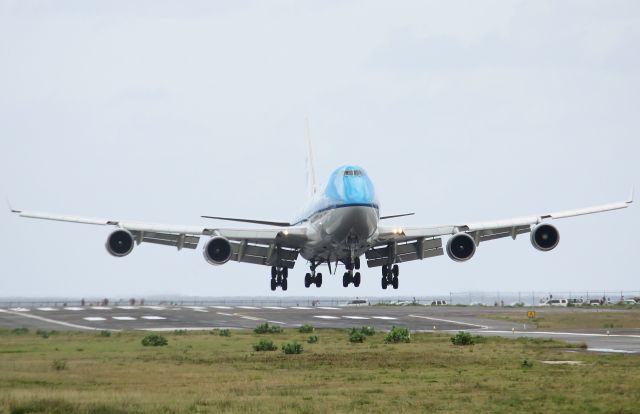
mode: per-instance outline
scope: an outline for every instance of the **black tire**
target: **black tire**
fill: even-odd
[[[349,280],[349,275],[348,273],[344,273],[343,278],[343,287],[348,287],[350,281]]]
[[[276,279],[276,284],[277,286],[281,286],[282,282],[282,277],[279,273]]]
[[[387,288],[387,281],[386,277],[383,277],[381,280],[382,289],[386,290]]]
[[[288,286],[288,280],[287,278],[283,278],[281,284],[282,290],[285,291],[287,290]]]
[[[355,287],[359,287],[361,280],[361,276],[359,272],[356,272],[353,280],[354,284]]]
[[[277,275],[277,270],[275,266],[272,266],[271,269],[271,274],[272,278],[275,278]]]
[[[318,273],[315,278],[315,283],[318,288],[322,286],[322,274],[320,273]]]
[[[311,284],[311,276],[308,272],[307,274],[306,272],[304,282],[305,288],[309,288]]]
[[[396,264],[394,264],[392,270],[393,276],[397,278],[399,275],[399,266]]]
[[[388,265],[383,265],[382,268],[382,274],[383,278],[386,278],[388,276],[389,270]]]
[[[285,279],[288,277],[288,269],[287,267],[283,267],[282,270],[282,274]]]
[[[271,281],[271,290],[274,291],[276,290],[276,282],[275,278],[272,278]]]
[[[399,284],[399,280],[397,276],[394,276],[393,280],[392,278],[392,285],[394,289],[398,289]]]
[[[358,257],[356,258],[355,259],[355,268],[356,270],[360,270],[361,262],[360,263],[360,258]]]

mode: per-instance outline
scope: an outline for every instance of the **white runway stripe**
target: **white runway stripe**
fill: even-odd
[[[82,319],[89,321],[105,321],[106,319],[107,318],[99,317],[85,317]]]
[[[343,318],[358,320],[366,320],[370,319],[369,317],[357,316],[343,316]]]
[[[382,316],[373,316],[371,317],[375,319],[386,320],[396,320],[398,319],[394,317]]]
[[[154,310],[164,310],[167,308],[163,306],[143,306],[144,308]]]
[[[101,306],[93,306],[95,307],[91,307],[91,309],[96,310],[109,310],[113,309],[111,307]]]
[[[112,318],[116,320],[129,321],[136,320],[136,318],[135,317],[125,316],[113,316]]]
[[[264,309],[279,310],[283,310],[287,309],[285,307],[271,306],[265,306]]]
[[[44,311],[56,311],[59,309],[48,307],[40,307],[42,308],[37,308],[37,310]]]
[[[148,320],[162,320],[166,319],[165,317],[157,316],[143,316],[140,318]]]
[[[65,307],[64,310],[77,311],[81,311],[85,309],[82,307]]]
[[[18,307],[16,308],[10,308],[9,310],[16,312],[29,312],[30,310],[26,308]]]
[[[330,307],[316,307],[316,309],[329,310],[340,310],[340,308]]]
[[[211,308],[218,309],[234,309],[230,306],[225,306],[219,305],[217,306],[211,306]]]
[[[308,307],[296,306],[294,307],[290,307],[290,309],[305,310],[310,310],[314,308]]]
[[[118,309],[127,310],[136,310],[140,308],[136,306],[135,306],[117,306]]]
[[[251,309],[253,310],[260,309],[259,307],[251,306],[237,306],[237,308],[242,309]]]
[[[322,315],[321,315],[312,316],[315,318],[324,319],[340,319],[340,318],[336,316]]]

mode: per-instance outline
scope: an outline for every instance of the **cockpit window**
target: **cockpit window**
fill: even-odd
[[[363,174],[362,170],[345,170],[344,173],[345,176],[362,176]]]

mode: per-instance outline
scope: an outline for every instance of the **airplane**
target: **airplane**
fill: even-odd
[[[131,253],[135,245],[150,243],[172,246],[182,249],[196,249],[201,238],[207,238],[203,250],[204,260],[213,265],[221,265],[231,261],[261,265],[271,267],[270,289],[287,291],[289,270],[293,269],[299,255],[308,261],[309,270],[304,277],[304,287],[321,287],[324,278],[317,268],[326,264],[330,273],[336,274],[339,264],[344,265],[343,286],[359,286],[361,282],[361,258],[363,255],[369,268],[381,267],[381,289],[399,288],[399,264],[447,254],[454,262],[465,262],[473,257],[480,243],[496,239],[510,237],[515,240],[521,234],[530,233],[530,243],[539,251],[551,251],[558,245],[560,238],[558,229],[548,222],[558,219],[627,208],[633,201],[633,190],[626,201],[573,210],[486,222],[418,227],[386,226],[382,222],[388,219],[412,215],[415,213],[380,216],[380,208],[373,183],[364,169],[354,165],[342,166],[333,171],[323,191],[317,191],[311,146],[307,126],[307,185],[309,192],[309,202],[301,215],[291,222],[284,222],[212,216],[200,216],[204,218],[255,224],[262,226],[254,228],[231,228],[212,226],[193,226],[161,224],[73,216],[9,209],[22,217],[115,227],[106,242],[106,251],[116,257],[124,257]],[[449,237],[444,247],[442,237]]]

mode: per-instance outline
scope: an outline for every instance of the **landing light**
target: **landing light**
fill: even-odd
[[[283,233],[285,236],[288,236],[289,233],[288,230],[284,230]]]

